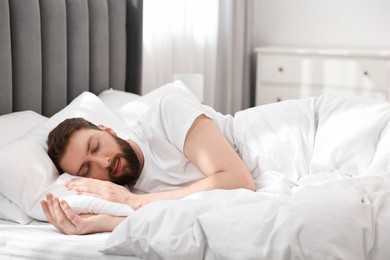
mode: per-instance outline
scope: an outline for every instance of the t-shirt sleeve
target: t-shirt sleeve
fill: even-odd
[[[161,99],[160,104],[160,112],[161,124],[164,132],[169,142],[176,146],[179,150],[183,152],[184,144],[187,133],[196,118],[203,114],[209,117],[211,117],[208,112],[200,102],[180,95],[174,94],[168,94]]]

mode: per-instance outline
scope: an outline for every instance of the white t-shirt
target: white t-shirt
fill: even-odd
[[[186,186],[204,177],[204,176],[187,158],[183,152],[184,144],[187,133],[196,118],[202,114],[206,115],[214,121],[235,150],[235,147],[232,136],[232,116],[220,114],[210,107],[203,105],[196,101],[176,94],[168,94],[159,99],[154,106],[138,120],[136,124],[132,129],[129,138],[137,143],[140,147],[144,156],[144,167],[140,176],[132,190],[137,193],[147,193],[163,191],[175,189]]]

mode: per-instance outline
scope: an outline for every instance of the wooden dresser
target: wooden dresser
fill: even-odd
[[[257,56],[256,89],[256,105],[260,105],[288,99],[302,98],[314,96],[318,96],[324,93],[346,94],[367,96],[383,100],[389,100],[390,96],[389,92],[390,88],[390,50],[360,50],[338,49],[298,48],[276,47],[260,47],[255,49]]]

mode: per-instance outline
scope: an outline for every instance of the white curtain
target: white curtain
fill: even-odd
[[[204,103],[223,113],[232,113],[250,106],[250,57],[252,52],[250,27],[251,21],[251,0],[144,0],[143,55],[143,64],[142,93],[145,94],[162,85],[172,81],[174,73],[195,73],[204,75]]]

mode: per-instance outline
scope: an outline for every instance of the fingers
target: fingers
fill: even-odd
[[[72,221],[72,219],[68,218],[68,216],[65,212],[65,211],[62,207],[58,198],[53,198],[53,204],[56,217],[57,223],[65,232],[67,234],[75,234],[75,226]]]
[[[52,194],[48,193],[49,194],[46,194],[47,203],[47,207],[50,215],[53,222],[57,223],[57,219],[55,214],[53,200],[54,196]]]
[[[77,215],[70,207],[65,201],[60,201],[55,197],[51,194],[49,192],[46,196],[47,201],[41,201],[42,208],[49,222],[53,225],[60,231],[66,234],[77,234],[77,229],[74,223],[77,219]]]
[[[103,181],[95,179],[89,178],[78,178],[76,179],[72,179],[72,180],[65,183],[64,186],[69,189],[75,190],[77,189],[84,188],[84,189],[88,187],[91,188],[96,187],[103,186],[107,185],[108,181]]]
[[[77,195],[80,195],[89,196],[101,199],[106,199],[105,197],[99,194],[85,192],[81,192]]]
[[[49,223],[56,227],[57,229],[63,233],[65,233],[61,226],[58,225],[55,217],[52,212],[54,212],[53,208],[53,204],[52,200],[53,196],[50,193],[46,195],[47,201],[41,201],[41,205],[44,213]]]
[[[48,222],[55,226],[55,227],[61,231],[59,227],[57,227],[56,222],[52,216],[52,215],[49,208],[47,201],[41,201],[41,206],[46,217]]]
[[[75,179],[69,182],[65,183],[65,187],[69,190],[77,192],[78,194],[91,196],[103,199],[114,202],[123,203],[125,199],[129,194],[129,190],[128,190],[122,186],[113,183],[109,181],[104,181],[95,179],[87,178],[81,179]]]
[[[66,183],[65,182],[65,187],[69,190],[75,191],[79,193],[79,194],[88,195],[94,194],[95,195],[101,196],[109,190],[111,189],[114,184],[108,181],[104,181],[95,179],[88,178],[82,179],[74,179]]]
[[[94,194],[99,195],[101,190],[104,189],[103,185],[98,182],[94,182],[96,181],[92,179],[84,179],[80,181],[79,180],[73,181],[73,180],[69,182],[65,183],[65,186],[68,190],[77,192],[77,193],[85,195],[88,194]]]
[[[64,201],[64,200],[60,202],[60,204],[62,211],[65,214],[63,215],[65,219],[69,220],[69,225],[70,223],[72,228],[76,228],[75,222],[76,223],[77,223],[79,216],[69,205],[66,201]]]
[[[100,185],[104,185],[111,182],[104,180],[97,179],[91,178],[75,178],[65,183],[65,185],[78,184],[85,184],[83,185],[89,184]]]

